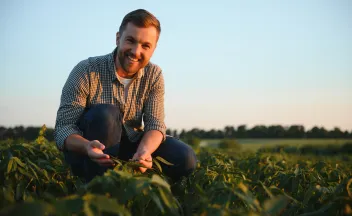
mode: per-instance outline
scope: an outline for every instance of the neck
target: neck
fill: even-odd
[[[121,67],[120,71],[117,67],[116,69],[116,73],[119,74],[117,75],[123,78],[130,79],[134,77],[135,75],[136,74],[131,75],[128,75]]]

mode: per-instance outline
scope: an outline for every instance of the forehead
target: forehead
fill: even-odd
[[[131,22],[127,24],[122,36],[122,37],[126,38],[127,37],[132,37],[136,40],[143,43],[147,42],[152,43],[156,43],[158,38],[158,33],[155,27],[152,26],[144,28],[138,27],[133,24]]]

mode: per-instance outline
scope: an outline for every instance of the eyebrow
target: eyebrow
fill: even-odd
[[[130,36],[127,36],[126,39],[131,39],[135,41],[137,41],[134,37]],[[151,46],[151,43],[147,41],[146,42],[142,42],[143,45],[147,45]]]

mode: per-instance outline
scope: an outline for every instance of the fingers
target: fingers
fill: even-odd
[[[137,161],[138,162],[142,165],[146,167],[141,167],[139,167],[139,170],[143,173],[149,168],[152,168],[152,158],[150,153],[146,151],[142,151],[144,152],[136,152],[132,158],[133,161]]]
[[[105,148],[105,146],[97,140],[94,140],[90,142],[87,148],[88,148],[87,152],[90,159],[95,162],[99,164],[101,166],[106,166],[111,167],[109,166],[114,166],[115,162],[111,160],[109,155],[108,154],[104,154],[102,150],[106,149]]]
[[[150,160],[136,159],[136,161],[138,161],[141,165],[145,166],[143,167],[139,167],[139,169],[143,174],[147,169],[148,168],[153,168],[152,167],[152,162],[150,158]],[[146,169],[145,167],[146,167],[147,167]]]
[[[102,150],[105,149],[105,146],[97,140],[94,140],[89,143],[88,152],[88,156],[92,159],[106,158],[110,158],[109,155],[105,154],[104,154]]]
[[[140,163],[145,167],[141,167],[139,167],[139,169],[143,174],[147,169],[148,168],[153,168],[152,167],[152,162],[148,162],[143,160],[140,160]],[[147,168],[144,168],[146,167],[147,167]]]
[[[135,158],[131,158],[133,159],[130,159],[130,161],[139,162],[144,162],[151,163],[152,161],[151,157],[150,159]]]
[[[146,167],[151,168],[152,168],[152,162],[150,162],[143,160],[139,160],[140,163]]]
[[[143,153],[136,152],[133,157],[132,160],[139,160],[152,161],[152,157],[151,157],[150,153],[143,152]]]
[[[138,169],[143,173],[148,169],[141,167]]]
[[[91,152],[90,150],[89,157],[92,159],[108,159],[111,157],[107,154],[104,154],[100,149],[100,152],[99,152],[92,150]]]
[[[91,146],[99,149],[104,150],[105,149],[105,145],[104,145],[97,140],[93,140],[91,143]]]

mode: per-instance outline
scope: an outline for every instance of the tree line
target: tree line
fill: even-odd
[[[3,126],[0,126],[0,140],[4,140],[11,139],[15,140],[32,141],[36,139],[39,135],[39,131],[40,131],[42,127],[29,126],[29,127],[20,126],[12,127],[7,128]],[[46,128],[45,137],[48,141],[53,141],[54,139],[54,129],[50,128]]]
[[[181,130],[167,129],[167,134],[181,139],[185,139],[195,137],[202,139],[213,139],[236,138],[238,139],[243,138],[326,138],[345,139],[352,138],[352,131],[344,131],[337,127],[331,130],[328,130],[323,127],[316,126],[308,129],[301,125],[293,125],[285,127],[281,125],[272,125],[268,126],[264,125],[257,125],[249,128],[245,125],[239,125],[238,127],[232,126],[225,126],[222,130],[216,129],[205,130],[197,128],[194,128],[190,130]],[[41,127],[35,127],[31,126],[29,127],[19,126],[7,128],[3,126],[0,126],[0,140],[12,139],[16,140],[21,139],[24,141],[32,141],[38,137]],[[45,136],[50,142],[54,140],[53,134],[54,130],[53,128],[47,128]]]
[[[326,138],[345,139],[352,138],[352,131],[342,130],[338,127],[333,128],[332,130],[328,130],[323,127],[315,126],[307,130],[303,125],[293,125],[285,127],[281,125],[272,125],[268,126],[264,125],[257,125],[249,128],[245,125],[239,125],[238,127],[230,126],[226,126],[221,130],[210,129],[212,130],[205,130],[197,128],[194,128],[190,130],[183,130],[179,131],[170,129],[167,130],[167,134],[183,139],[194,137],[205,139],[213,139],[236,138],[240,139],[243,138]]]

